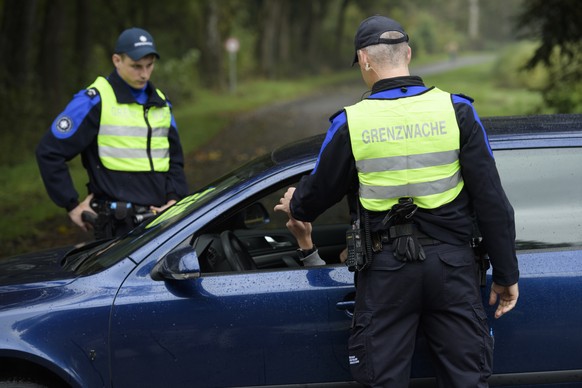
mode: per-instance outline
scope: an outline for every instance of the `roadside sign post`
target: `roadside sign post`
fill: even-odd
[[[237,70],[236,66],[237,53],[240,48],[240,44],[238,39],[234,37],[231,37],[226,40],[225,45],[226,50],[229,54],[229,88],[232,94],[236,91],[237,77]]]

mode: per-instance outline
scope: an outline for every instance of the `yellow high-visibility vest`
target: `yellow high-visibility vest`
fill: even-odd
[[[99,156],[103,165],[110,170],[132,172],[144,172],[148,171],[167,172],[170,164],[168,135],[171,124],[171,114],[169,106],[161,107],[146,107],[136,103],[130,104],[118,104],[113,88],[104,77],[98,77],[91,87],[95,87],[100,93],[102,105],[99,131],[97,140]],[[157,89],[158,96],[165,100],[165,96]]]
[[[353,153],[354,154],[360,187],[359,192],[360,202],[365,209],[372,211],[387,211],[403,197],[411,197],[420,208],[433,209],[453,201],[458,195],[464,186],[459,164],[460,132],[450,94],[434,88],[422,94],[410,97],[395,99],[366,99],[354,105],[345,108]]]

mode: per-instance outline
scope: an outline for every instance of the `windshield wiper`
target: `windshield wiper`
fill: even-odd
[[[113,240],[96,240],[98,241],[93,241],[82,246],[73,248],[65,254],[61,260],[61,268],[68,270],[76,271],[82,263],[83,263],[89,258],[105,249],[105,245],[109,246]]]

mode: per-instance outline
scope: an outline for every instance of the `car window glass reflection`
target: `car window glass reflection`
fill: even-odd
[[[518,249],[530,249],[563,246],[582,246],[582,227],[580,222],[582,214],[582,154],[578,148],[549,148],[545,149],[516,149],[495,151],[495,156],[502,182],[510,201],[514,207],[516,220],[517,245]]]

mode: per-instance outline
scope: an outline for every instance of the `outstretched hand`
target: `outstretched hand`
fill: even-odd
[[[290,217],[286,224],[286,226],[296,239],[298,243],[298,246],[302,249],[310,249],[314,246],[311,235],[312,231],[312,227],[311,223],[307,222],[300,221]]]
[[[274,207],[274,211],[282,211],[288,214],[291,219],[292,215],[291,217],[290,206],[290,202],[292,197],[295,190],[295,188],[290,186],[284,195],[280,200],[278,204]]]
[[[489,301],[489,305],[494,305],[499,299],[499,303],[495,312],[495,318],[499,318],[506,313],[512,310],[516,305],[519,295],[518,284],[516,283],[510,286],[501,286],[493,282],[491,289]]]

